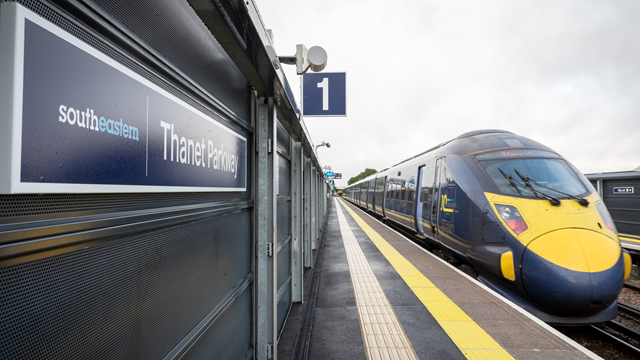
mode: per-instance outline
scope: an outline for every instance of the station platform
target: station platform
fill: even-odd
[[[313,290],[313,281],[305,274],[307,293],[305,304],[293,309],[278,344],[279,359],[560,359],[599,359],[599,357],[447,263],[342,199],[334,198],[319,248],[319,254],[313,277],[317,279],[317,296]]]

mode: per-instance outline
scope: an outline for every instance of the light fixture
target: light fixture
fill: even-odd
[[[302,44],[298,44],[296,47],[296,54],[293,56],[279,56],[278,59],[282,64],[296,65],[297,74],[301,75],[305,73],[309,70],[316,72],[322,71],[327,65],[327,59],[328,59],[326,51],[321,46],[314,46],[308,49]]]
[[[330,148],[331,146],[330,144],[323,141],[321,144],[315,146],[316,151],[319,147],[323,146],[327,146],[325,147]]]

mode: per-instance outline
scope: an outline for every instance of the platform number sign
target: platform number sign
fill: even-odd
[[[346,116],[346,73],[307,73],[303,75],[303,116]]]

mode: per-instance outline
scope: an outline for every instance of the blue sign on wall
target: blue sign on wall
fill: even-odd
[[[334,173],[331,171],[327,171],[326,174],[326,176],[330,178],[334,176]]]
[[[616,194],[633,194],[634,192],[634,187],[614,187],[613,189],[613,193]]]
[[[346,73],[307,73],[303,75],[303,116],[346,116]]]
[[[8,167],[12,169],[10,183],[2,185],[0,193],[95,192],[170,191],[246,191],[247,143],[246,138],[227,127],[221,122],[200,112],[164,90],[40,18],[29,16],[23,20],[24,52],[22,61],[16,61],[15,67],[25,76],[16,80],[22,90],[22,106],[11,109],[13,124],[22,130],[13,136],[8,151],[19,154]],[[4,172],[7,165],[0,164],[0,171]]]

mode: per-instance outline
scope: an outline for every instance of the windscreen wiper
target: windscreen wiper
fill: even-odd
[[[540,197],[539,195],[548,200],[554,206],[558,206],[561,204],[559,199],[534,189],[531,185],[527,185],[521,184],[514,180],[512,176],[506,173],[499,168],[498,169],[503,175],[513,186],[517,187],[521,187],[526,189],[534,193],[536,197]],[[519,190],[518,193],[522,194]]]
[[[514,181],[512,177],[512,176],[507,174],[499,168],[498,169],[503,175],[507,180],[509,180],[511,186],[513,186],[520,195],[523,195],[518,186],[518,185],[522,185]]]
[[[534,180],[527,176],[522,175],[518,170],[514,168],[514,170],[521,179],[527,184],[533,183],[534,184],[543,188],[554,191],[561,194],[571,198],[578,202],[582,206],[586,207],[589,205],[589,201],[584,198],[579,198],[575,196],[562,192],[556,189],[550,188],[540,184]]]

